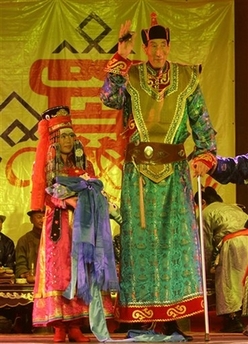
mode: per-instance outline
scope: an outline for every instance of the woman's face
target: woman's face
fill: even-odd
[[[58,140],[58,141],[60,148],[60,153],[63,154],[67,155],[71,153],[73,149],[75,137],[76,136],[72,129],[69,128],[65,128],[60,130],[60,134]]]

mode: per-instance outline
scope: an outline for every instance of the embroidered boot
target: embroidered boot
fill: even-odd
[[[71,325],[72,326],[69,326],[68,332],[69,342],[89,342],[90,340],[89,338],[84,336],[81,331],[79,327]]]
[[[66,338],[66,327],[62,325],[60,326],[58,326],[54,327],[54,336],[53,341],[56,342],[65,342]]]

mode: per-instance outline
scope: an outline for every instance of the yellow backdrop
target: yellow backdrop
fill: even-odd
[[[37,124],[43,111],[49,107],[59,105],[67,105],[71,108],[72,116],[76,131],[83,141],[88,157],[95,166],[97,176],[103,180],[107,192],[113,201],[119,203],[123,154],[123,143],[121,113],[102,106],[99,100],[99,91],[104,79],[104,67],[107,61],[116,51],[119,27],[126,19],[131,19],[133,29],[138,33],[132,59],[140,60],[145,58],[141,49],[140,30],[150,25],[150,14],[156,11],[159,23],[168,26],[171,31],[171,47],[170,60],[181,63],[202,64],[203,68],[201,83],[213,124],[217,132],[218,152],[222,155],[233,155],[235,150],[234,141],[234,0],[228,0],[186,0],[169,1],[155,0],[32,0],[6,1],[0,2],[1,50],[0,78],[1,82],[0,107],[0,155],[1,159],[0,181],[1,185],[0,202],[0,213],[7,216],[3,231],[15,241],[31,227],[26,213],[29,209],[31,184],[30,177],[37,139]],[[235,202],[233,186],[219,187],[224,200]],[[192,143],[190,138],[187,143],[188,153],[192,148]],[[118,231],[117,227],[113,223],[113,230]]]

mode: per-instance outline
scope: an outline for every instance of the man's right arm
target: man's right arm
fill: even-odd
[[[103,104],[108,107],[119,110],[123,108],[126,98],[127,94],[126,89],[127,75],[132,63],[127,56],[132,52],[134,45],[136,33],[132,32],[128,39],[123,39],[127,34],[131,32],[131,21],[126,19],[125,23],[121,24],[119,34],[118,51],[112,57],[109,61],[104,71],[107,73],[104,84],[100,92],[100,98]]]
[[[248,184],[248,153],[244,155],[239,155],[233,158],[229,157],[228,158],[224,157],[217,156],[217,165],[214,171],[209,173],[214,179],[223,184],[231,183],[242,184]]]
[[[100,92],[100,98],[103,104],[108,107],[111,108],[117,109],[119,110],[123,108],[123,105],[125,101],[126,95],[125,87],[126,81],[126,79],[121,75],[116,74],[112,73],[108,73],[105,79],[104,84]]]

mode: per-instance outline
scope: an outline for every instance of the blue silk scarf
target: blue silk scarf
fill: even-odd
[[[56,181],[57,185],[62,185],[66,187],[69,192],[75,192],[78,198],[77,204],[74,213],[72,237],[72,246],[71,281],[67,288],[62,295],[71,300],[75,295],[76,290],[76,296],[84,300],[86,304],[90,303],[92,298],[90,288],[92,283],[96,284],[100,290],[107,291],[118,291],[119,287],[115,264],[114,254],[112,240],[107,200],[102,193],[103,188],[103,184],[100,180],[96,179],[85,180],[79,177],[57,176]],[[54,194],[57,192],[54,189]]]

